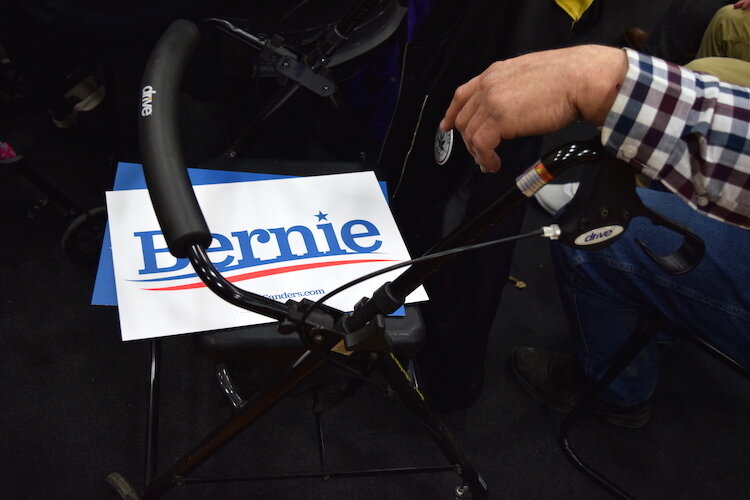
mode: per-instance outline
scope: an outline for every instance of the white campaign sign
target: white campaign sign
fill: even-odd
[[[196,186],[195,191],[214,239],[208,250],[209,257],[223,275],[238,287],[284,302],[288,300],[316,299],[337,287],[364,274],[408,259],[409,255],[378,183],[372,171],[343,174]],[[177,259],[169,255],[146,189],[107,192],[107,203],[122,340],[141,339],[264,323],[273,320],[226,303],[203,285],[186,259]],[[401,273],[400,269],[357,285],[332,298],[327,304],[342,310],[350,310],[357,301]],[[427,300],[427,294],[420,288],[408,297],[408,303]]]

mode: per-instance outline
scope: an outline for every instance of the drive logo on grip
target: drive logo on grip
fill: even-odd
[[[153,97],[156,92],[152,86],[148,85],[143,88],[142,93],[142,104],[141,115],[144,117],[152,115],[153,111]]]

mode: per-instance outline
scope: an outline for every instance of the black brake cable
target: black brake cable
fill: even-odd
[[[313,311],[321,306],[323,303],[339,293],[349,288],[367,280],[397,269],[411,265],[432,260],[451,255],[471,251],[477,250],[497,245],[535,237],[548,237],[554,240],[559,233],[557,226],[553,225],[543,227],[526,233],[475,244],[463,246],[423,256],[398,263],[367,274],[348,282],[333,290],[311,304],[304,312],[300,319],[299,324],[302,325]]]
[[[539,236],[554,239],[559,235],[559,228],[555,225],[550,225],[525,233],[513,236],[470,245],[463,246],[423,256],[398,263],[367,274],[346,283],[333,290],[311,304],[304,312],[300,319],[299,324],[303,324],[312,312],[332,297],[345,290],[360,283],[391,271],[421,262],[425,262],[447,256],[481,249],[501,244]],[[319,354],[340,368],[350,373],[382,390],[386,389],[367,375],[339,360],[329,352],[315,351]]]

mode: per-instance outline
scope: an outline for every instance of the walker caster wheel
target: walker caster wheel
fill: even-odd
[[[119,497],[124,500],[139,500],[140,498],[139,494],[125,478],[120,473],[111,473],[104,479],[115,491]]]
[[[454,490],[454,497],[457,499],[471,499],[471,493],[467,485],[457,485]]]
[[[69,225],[62,237],[62,246],[64,255],[77,264],[88,266],[96,264],[99,258],[102,240],[107,222],[106,207],[100,206],[87,211],[75,218]]]

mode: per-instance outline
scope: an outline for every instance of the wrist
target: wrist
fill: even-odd
[[[627,57],[624,51],[617,48],[594,45],[576,47],[578,53],[576,58],[572,101],[580,116],[593,124],[598,126],[603,124],[616,98],[627,71],[628,66]]]

